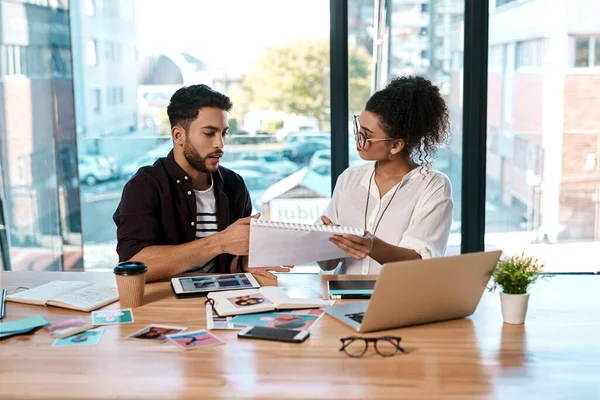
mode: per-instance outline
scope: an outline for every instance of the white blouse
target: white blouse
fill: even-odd
[[[375,166],[374,162],[347,169],[338,178],[330,204],[324,213],[333,223],[349,227],[365,229],[380,239],[390,244],[410,249],[421,255],[422,259],[442,257],[446,250],[452,219],[453,206],[450,181],[446,175],[438,171],[418,167],[406,174],[402,181],[391,189],[380,199],[379,190],[373,176],[369,197],[366,228],[364,224],[367,192]],[[383,266],[368,256],[360,261],[347,256],[336,269],[324,273],[355,274],[379,274]],[[385,212],[375,233],[375,227],[398,185],[400,185],[390,205]],[[326,262],[320,262],[321,269],[326,268]]]

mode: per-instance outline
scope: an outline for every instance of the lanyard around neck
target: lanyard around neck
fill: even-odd
[[[375,166],[370,178],[368,188],[367,194],[366,205],[364,215],[364,230],[367,231],[367,216],[370,194],[371,188],[371,184],[374,179],[375,172],[377,167]],[[404,179],[403,177],[403,181],[399,182],[390,199],[390,200],[384,209],[378,220],[372,233],[374,236],[383,216],[389,207],[395,196],[398,190],[402,184]]]

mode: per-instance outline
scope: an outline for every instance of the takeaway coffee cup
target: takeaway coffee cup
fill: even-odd
[[[128,261],[126,262],[120,262],[114,269],[121,308],[129,308],[138,307],[143,304],[144,291],[145,285],[147,268],[143,262],[132,262]]]

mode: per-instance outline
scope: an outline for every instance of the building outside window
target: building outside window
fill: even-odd
[[[84,0],[85,14],[88,16],[92,17],[95,15],[96,9],[96,0]]]
[[[98,56],[97,41],[95,40],[88,40],[87,45],[87,64],[90,66],[96,66],[98,63]]]
[[[92,103],[91,107],[93,111],[98,112],[100,111],[101,107],[101,90],[99,89],[94,89],[92,92]]]
[[[597,17],[598,0],[560,3],[561,7],[545,1],[513,1],[509,6],[490,9],[488,92],[488,134],[497,137],[497,146],[489,146],[486,157],[487,192],[485,248],[500,248],[507,254],[525,253],[539,258],[549,271],[568,272],[598,271],[597,260],[600,255],[600,177],[597,173],[597,155],[600,150],[600,132],[597,112],[600,102],[600,74],[597,69],[596,45],[599,41],[600,21]],[[515,68],[499,68],[500,47],[506,48],[504,64]],[[584,29],[590,32],[575,35]],[[497,6],[508,3],[497,1]]]

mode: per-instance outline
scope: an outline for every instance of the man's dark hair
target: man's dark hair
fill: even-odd
[[[232,103],[228,96],[214,90],[208,86],[203,84],[185,86],[177,90],[173,95],[167,108],[167,112],[172,129],[178,124],[187,131],[191,122],[197,118],[200,109],[206,107],[217,108],[229,112],[232,107]]]
[[[365,106],[365,110],[376,114],[379,118],[381,127],[388,137],[401,139],[406,143],[403,151],[422,166],[428,165],[439,146],[446,143],[449,135],[449,111],[438,89],[431,81],[419,76],[406,76],[392,79],[385,88],[373,94]]]

